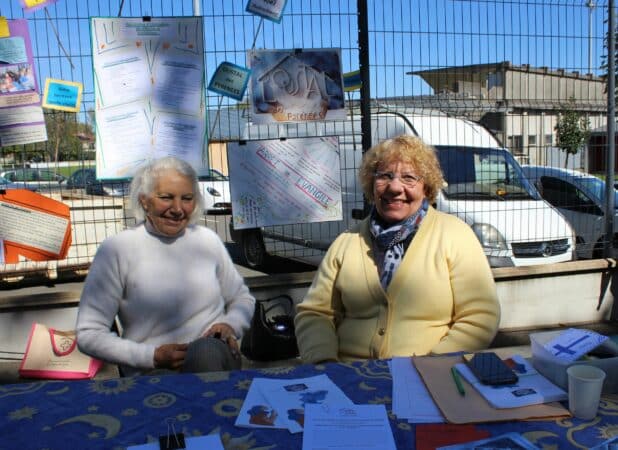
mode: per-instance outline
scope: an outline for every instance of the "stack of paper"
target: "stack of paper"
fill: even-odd
[[[349,450],[397,450],[388,418],[386,409],[384,405],[358,405],[335,408],[330,408],[324,405],[308,404],[306,408],[306,420],[303,438],[303,450],[324,450],[328,449]]]
[[[302,431],[304,427],[305,411],[305,404],[319,404],[331,409],[346,406],[355,405],[327,375],[320,375],[312,377],[297,379],[284,379],[254,378],[236,421],[235,426],[266,428],[278,428],[287,429],[293,433]]]
[[[447,422],[460,424],[465,423],[487,422],[569,416],[569,411],[559,402],[537,404],[515,408],[495,408],[462,376],[462,380],[465,396],[459,393],[453,378],[451,369],[455,365],[463,362],[463,356],[425,356],[413,358],[415,366]]]
[[[514,355],[505,362],[517,373],[519,379],[516,383],[505,385],[486,385],[480,382],[464,362],[456,365],[457,369],[466,380],[495,408],[512,408],[545,403],[565,400],[569,397],[566,392],[538,373],[526,359],[519,355]]]
[[[445,423],[444,418],[423,381],[410,357],[393,357],[390,364],[393,383],[392,402],[392,411],[398,418],[407,420],[411,423]]]

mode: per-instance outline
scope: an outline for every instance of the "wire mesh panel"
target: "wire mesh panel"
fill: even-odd
[[[341,58],[341,72],[356,78],[345,92],[345,119],[255,124],[255,109],[248,94],[238,100],[206,89],[209,176],[200,181],[210,202],[203,223],[217,231],[224,241],[238,246],[241,262],[257,268],[271,254],[317,263],[334,237],[354,225],[367,211],[368,206],[356,178],[363,151],[363,133],[371,136],[373,142],[402,133],[416,134],[436,147],[448,184],[435,206],[465,219],[478,235],[493,266],[537,264],[572,259],[574,241],[578,257],[597,257],[607,239],[603,231],[605,197],[602,185],[589,193],[582,189],[566,200],[566,192],[552,197],[559,182],[534,168],[549,166],[569,169],[559,179],[566,183],[579,179],[579,173],[590,173],[602,184],[606,170],[606,51],[607,2],[566,1],[445,0],[288,0],[278,22],[246,11],[247,0],[172,1],[58,1],[35,11],[24,11],[17,0],[0,0],[0,14],[8,19],[25,19],[28,25],[39,88],[50,78],[83,83],[82,103],[78,113],[45,109],[47,142],[0,147],[0,175],[67,204],[71,210],[72,246],[63,260],[0,265],[4,280],[37,271],[54,275],[60,270],[86,270],[101,241],[134,223],[122,182],[111,184],[104,180],[84,181],[95,168],[96,111],[90,31],[91,17],[176,17],[197,15],[203,19],[205,85],[223,62],[246,68],[250,50],[282,50],[337,49]],[[235,213],[230,208],[234,175],[228,165],[228,146],[239,141],[337,136],[339,148],[342,220],[257,227],[249,230],[229,229]],[[362,110],[371,112],[370,122],[363,122]],[[367,37],[368,47],[360,49],[362,39]],[[587,197],[581,204],[573,199]]]

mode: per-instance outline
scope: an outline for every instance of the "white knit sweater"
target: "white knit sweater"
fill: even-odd
[[[105,240],[100,246],[93,261],[82,292],[77,319],[77,337],[79,348],[84,352],[102,360],[121,365],[124,374],[131,375],[154,367],[154,352],[157,346],[168,343],[187,343],[199,337],[214,323],[225,322],[233,328],[239,338],[249,324],[254,308],[254,300],[232,261],[222,241],[213,231],[201,226],[189,226],[180,237],[168,238],[153,234],[144,223]],[[117,314],[123,331],[121,338],[109,330]]]

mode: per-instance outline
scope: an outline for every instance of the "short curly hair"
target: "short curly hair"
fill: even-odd
[[[136,171],[130,184],[129,204],[137,223],[144,222],[146,215],[140,197],[144,196],[148,197],[153,195],[156,183],[159,176],[164,172],[168,170],[174,170],[188,180],[192,186],[195,203],[195,207],[189,218],[189,224],[196,224],[202,216],[203,212],[203,197],[200,188],[197,173],[188,162],[172,156],[167,156],[157,159],[149,160]]]
[[[445,185],[443,174],[434,148],[417,137],[406,135],[402,135],[382,141],[368,150],[364,155],[359,171],[359,178],[365,197],[370,203],[374,203],[373,192],[375,171],[380,167],[395,162],[399,162],[413,166],[417,172],[417,175],[421,176],[424,184],[424,193],[430,203],[434,203],[440,189]]]

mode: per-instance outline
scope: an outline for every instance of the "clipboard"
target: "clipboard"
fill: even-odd
[[[560,417],[570,417],[571,415],[568,409],[558,402],[549,403],[506,409],[498,409],[491,406],[472,385],[462,378],[465,390],[465,397],[459,394],[451,376],[451,368],[457,363],[464,362],[463,356],[429,356],[411,357],[413,362],[437,405],[448,422],[457,424],[534,419],[546,419]]]
[[[4,263],[7,264],[20,262],[20,257],[35,261],[41,261],[63,259],[67,256],[72,239],[71,238],[70,208],[66,204],[26,189],[11,189],[7,190],[0,190],[0,237],[3,241],[4,247]]]

